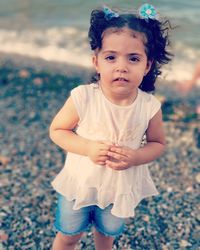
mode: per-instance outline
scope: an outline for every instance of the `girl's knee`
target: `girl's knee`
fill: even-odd
[[[58,232],[56,237],[57,237],[67,246],[72,246],[77,244],[80,239],[82,235],[82,233],[75,235],[65,235],[59,232]]]
[[[94,232],[95,246],[97,250],[111,250],[112,248],[113,243],[114,241],[114,237],[105,235],[95,229]]]
[[[110,242],[114,242],[115,237],[110,235],[107,235],[101,232],[99,232],[96,228],[94,231],[95,238],[96,236],[100,241],[105,242],[103,243],[109,242],[112,243]]]

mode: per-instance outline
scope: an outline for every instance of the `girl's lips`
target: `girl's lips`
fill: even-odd
[[[114,81],[123,82],[128,82],[128,80],[127,79],[122,77],[117,77],[119,78],[115,78]]]

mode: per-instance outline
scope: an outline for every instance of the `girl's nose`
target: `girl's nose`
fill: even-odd
[[[116,66],[116,71],[119,72],[123,72],[124,73],[128,71],[127,65],[125,61],[126,60],[119,60]]]

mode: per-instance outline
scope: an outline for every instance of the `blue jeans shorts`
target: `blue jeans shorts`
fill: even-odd
[[[56,213],[56,217],[54,225],[56,230],[66,235],[75,235],[80,233],[86,231],[89,225],[93,225],[96,229],[96,230],[105,235],[115,237],[121,234],[124,228],[124,219],[115,216],[111,214],[111,209],[113,205],[112,204],[108,206],[104,209],[102,209],[95,205],[84,207],[78,210],[73,210],[74,201],[69,201],[63,196],[60,193],[58,196],[58,201]]]

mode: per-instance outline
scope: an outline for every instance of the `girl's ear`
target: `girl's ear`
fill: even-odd
[[[98,61],[97,54],[93,54],[92,59],[92,61],[93,65],[97,72],[98,74]]]
[[[148,59],[147,65],[145,70],[145,74],[143,75],[147,75],[151,68],[153,61],[149,60]]]

